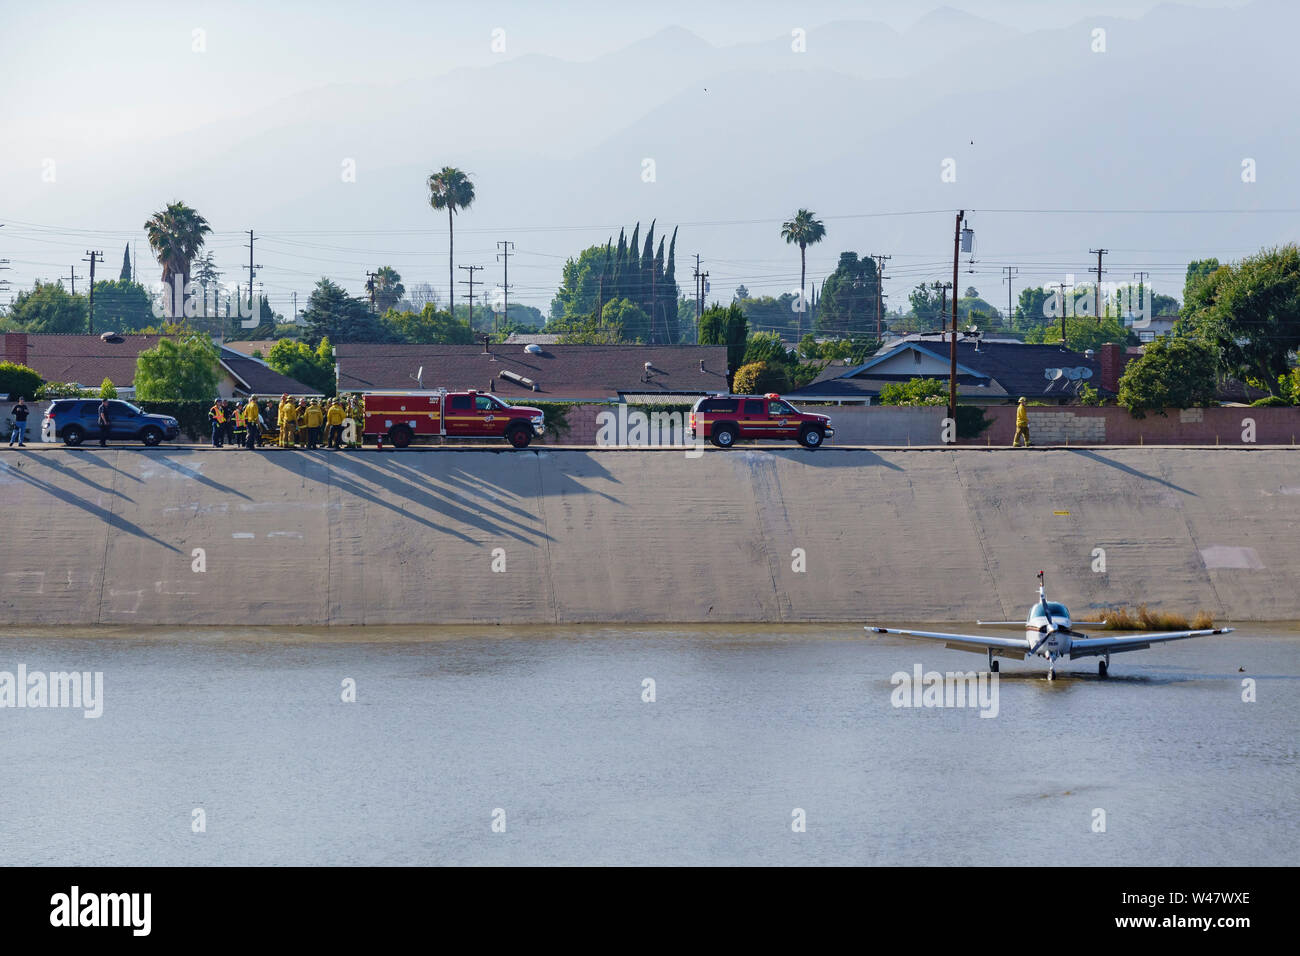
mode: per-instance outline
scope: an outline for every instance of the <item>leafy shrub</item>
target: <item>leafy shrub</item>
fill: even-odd
[[[34,398],[43,381],[39,373],[27,366],[6,361],[0,363],[0,396],[22,396],[28,398]]]

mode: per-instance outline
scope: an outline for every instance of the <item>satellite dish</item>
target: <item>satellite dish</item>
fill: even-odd
[[[1046,368],[1044,371],[1044,377],[1049,381],[1054,381],[1061,378],[1064,374],[1062,369],[1058,368]]]
[[[531,354],[541,354],[543,351],[542,347],[536,343],[530,343],[524,346],[524,352]]]

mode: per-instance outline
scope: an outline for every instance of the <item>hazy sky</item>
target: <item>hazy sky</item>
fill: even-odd
[[[88,229],[106,250],[105,270],[116,276],[123,241],[142,240],[139,225],[151,209],[110,212],[113,197],[124,192],[133,170],[113,166],[115,151],[171,143],[175,133],[206,128],[206,144],[219,153],[222,138],[293,95],[355,84],[384,88],[415,84],[463,67],[488,67],[531,54],[585,62],[679,25],[720,48],[788,37],[792,27],[814,28],[838,20],[881,21],[903,30],[940,6],[962,10],[1024,33],[1078,24],[1090,16],[1140,17],[1158,3],[995,0],[941,4],[909,2],[700,2],[611,3],[582,0],[560,4],[369,2],[194,3],[190,2],[54,3],[7,5],[0,71],[0,126],[7,142],[0,163],[0,222],[19,219],[0,231],[0,257],[12,258],[10,292],[62,273],[85,253]],[[271,238],[263,276],[278,311],[286,311],[292,290],[304,301],[316,276],[332,275],[359,293],[363,269],[380,263],[340,240],[293,248],[293,238]],[[692,248],[714,257],[714,286],[746,280],[754,291],[774,293],[797,279],[797,263],[778,242],[728,251],[739,230],[714,233],[696,229]],[[521,284],[518,300],[545,308],[565,255],[604,235],[523,244],[513,281]],[[240,176],[256,176],[234,154],[227,159],[233,192],[199,205],[221,234],[210,243],[227,272],[239,267],[240,229],[266,222],[261,210],[233,209]],[[496,158],[483,134],[501,120],[465,101],[462,116],[410,117],[411,124],[446,125],[456,132],[456,148],[392,157],[394,164],[452,161],[474,149]],[[42,158],[95,164],[95,188],[71,204],[31,205]],[[666,181],[661,203],[636,205],[634,216],[662,215],[671,223],[714,218],[752,219],[757,208],[742,197],[716,202],[708,213],[693,214],[697,200],[669,193]],[[457,250],[491,263],[496,234],[473,241],[474,228],[537,225],[492,205],[501,188],[485,188]],[[395,263],[409,280],[446,281],[437,264],[440,234]],[[941,241],[931,255],[909,237],[894,265],[902,289],[930,267],[908,272],[905,256],[942,261]],[[825,275],[841,249],[852,245],[838,236],[810,256],[810,268]],[[835,195],[839,208],[818,202],[819,213],[860,213],[872,208],[859,197]],[[1149,242],[1142,251],[1168,260],[1169,291],[1177,291],[1178,248],[1166,254]],[[398,210],[379,210],[365,227],[402,226]],[[298,220],[273,225],[285,231],[322,229],[308,211]],[[1184,7],[1238,7],[1236,0],[1189,0]],[[493,30],[504,30],[505,52],[492,52]],[[419,177],[412,176],[411,208],[421,206]],[[1141,240],[1121,235],[1112,244],[1140,248]],[[554,223],[551,228],[593,223],[588,211],[576,222]],[[423,208],[421,226],[440,229]],[[688,270],[679,266],[679,282],[689,290]],[[527,160],[526,142],[517,151],[521,168]],[[985,249],[1001,237],[985,230]],[[1252,244],[1262,244],[1276,234],[1264,231]],[[995,278],[985,294],[998,302]],[[1063,118],[1084,104],[1065,103]],[[497,168],[497,184],[513,172]],[[892,289],[894,305],[902,302],[901,289]],[[1071,242],[1087,250],[1089,238]],[[1010,250],[1027,251],[1024,240]]]

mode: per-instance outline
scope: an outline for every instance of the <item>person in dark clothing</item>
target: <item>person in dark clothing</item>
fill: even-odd
[[[21,395],[12,411],[14,422],[13,430],[8,444],[13,447],[16,437],[19,447],[25,447],[25,433],[28,414],[28,409]]]
[[[230,400],[223,401],[223,407],[225,418],[225,425],[224,444],[235,444],[234,430],[235,428],[234,415],[234,409]]]
[[[98,412],[98,418],[97,422],[100,430],[99,443],[101,447],[106,447],[111,423],[109,400],[106,398],[101,401]]]

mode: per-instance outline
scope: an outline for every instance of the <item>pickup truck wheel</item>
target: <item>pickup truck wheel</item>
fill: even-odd
[[[394,427],[390,430],[388,438],[391,444],[396,448],[405,448],[409,446],[412,438],[412,433],[408,425],[399,425]]]
[[[516,426],[507,431],[506,438],[512,447],[519,449],[526,448],[529,444],[532,437],[527,427],[523,426]]]
[[[145,445],[150,447],[157,446],[161,441],[163,437],[162,432],[156,427],[151,426],[144,429],[141,435],[142,440]]]
[[[724,424],[713,427],[711,439],[716,447],[727,449],[733,447],[736,439],[736,426],[729,424]]]
[[[79,426],[73,425],[68,425],[63,431],[63,440],[66,446],[75,447],[80,445],[84,439],[85,435],[83,430]]]
[[[812,427],[805,427],[801,432],[798,440],[805,448],[814,449],[820,447],[824,439],[824,433],[820,428]]]

